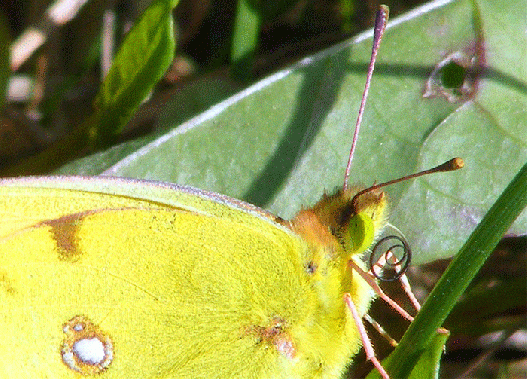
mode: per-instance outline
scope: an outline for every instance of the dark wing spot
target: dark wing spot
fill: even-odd
[[[77,261],[82,253],[78,246],[78,242],[76,237],[78,228],[80,223],[87,214],[81,213],[83,214],[74,214],[65,216],[58,219],[45,221],[43,224],[47,225],[51,227],[51,232],[58,248],[59,259],[65,261]]]

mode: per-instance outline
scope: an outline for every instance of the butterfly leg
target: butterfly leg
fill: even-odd
[[[383,367],[380,362],[375,355],[374,349],[368,336],[361,318],[349,293],[344,294],[344,300],[349,308],[358,330],[365,350],[367,359],[372,362],[375,367],[379,372],[384,379],[389,379],[389,375]]]
[[[403,273],[399,278],[399,280],[403,289],[412,303],[415,309],[418,311],[420,310],[421,306],[415,295],[412,290],[406,274]]]
[[[411,322],[414,318],[407,312],[403,308],[387,295],[382,290],[375,280],[372,275],[371,275],[366,272],[361,268],[351,259],[348,261],[348,265],[360,275],[372,288],[377,295],[386,302],[402,316]]]
[[[398,344],[385,330],[381,325],[370,316],[366,313],[363,317],[363,319],[367,321],[368,323],[372,325],[372,327],[378,331],[380,335],[384,337],[391,346],[395,348]]]
[[[387,261],[391,261],[393,267],[395,267],[395,271],[402,273],[398,276],[398,280],[415,309],[419,312],[421,308],[421,305],[412,290],[406,274],[401,269],[401,265],[397,263],[397,259],[391,252],[387,252],[386,258],[382,257],[368,273],[372,280],[374,276],[379,277],[371,271],[376,269],[376,266],[383,267]],[[409,318],[405,315],[409,315],[405,311],[401,312],[398,304],[396,303],[381,291],[381,293],[377,292],[375,286],[372,286],[377,294],[386,301],[399,313],[404,317],[411,321],[413,320],[413,317]],[[358,271],[365,280],[371,285],[371,283],[368,279],[364,277],[366,273],[358,267],[354,267],[357,265],[352,265],[353,268]],[[444,334],[449,332],[446,329],[442,327],[438,329],[438,333]],[[376,322],[368,320],[379,332],[381,330],[376,326]],[[390,343],[393,344],[390,340],[392,338],[387,338]],[[380,334],[384,335],[382,330]],[[375,280],[372,281],[376,284]],[[380,288],[377,284],[377,288]]]
[[[415,309],[418,311],[420,310],[421,306],[414,293],[413,292],[407,277],[401,263],[391,251],[389,250],[379,258],[379,260],[371,268],[369,272],[372,275],[378,278],[382,275],[379,270],[386,266],[393,267],[396,273],[399,273],[397,277],[402,287]]]

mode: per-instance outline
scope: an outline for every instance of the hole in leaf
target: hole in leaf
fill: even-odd
[[[463,51],[457,51],[450,54],[437,64],[425,84],[423,97],[428,98],[443,97],[448,101],[452,103],[464,102],[475,97],[477,90],[477,82],[479,74],[481,73],[482,57],[478,57],[474,48]]]
[[[457,88],[461,88],[465,80],[466,70],[465,68],[455,62],[450,62],[444,66],[441,73],[441,78],[443,87],[453,89]]]

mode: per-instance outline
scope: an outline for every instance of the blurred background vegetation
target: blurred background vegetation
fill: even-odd
[[[146,101],[135,107],[122,128],[93,143],[89,138],[89,128],[83,129],[83,140],[76,145],[60,144],[87,122],[88,115],[97,111],[95,100],[116,52],[128,31],[152,2],[144,0],[128,1],[91,0],[86,2],[70,1],[5,0],[0,5],[0,82],[6,89],[0,96],[3,107],[0,120],[0,168],[5,175],[47,173],[69,160],[148,133],[156,127],[158,119],[177,98],[185,98],[184,108],[178,109],[182,121],[196,115],[268,74],[315,52],[334,45],[371,26],[379,1],[327,0],[240,1],[228,0],[181,0],[173,12],[174,22],[172,31],[176,46],[175,55],[159,80]],[[464,299],[448,319],[446,327],[452,331],[441,373],[442,377],[489,378],[523,377],[527,368],[525,341],[527,238],[517,237],[503,241]],[[446,265],[445,261],[411,269],[412,280],[418,293],[424,297]],[[397,339],[406,327],[399,317],[386,317],[390,312],[375,303],[373,314]],[[387,1],[392,16],[414,8],[420,1]],[[60,153],[39,166],[31,158],[57,146]],[[54,18],[49,11],[59,4],[72,12],[69,16]],[[372,368],[367,364],[356,364],[354,377],[361,377]],[[382,357],[391,348],[381,340],[375,342]],[[496,307],[496,299],[512,298],[516,301]],[[515,286],[496,286],[499,278],[505,278]],[[23,46],[14,57],[13,46],[22,40]],[[66,154],[61,153],[69,146],[73,146]],[[399,297],[395,288],[392,296]],[[523,334],[514,334],[523,329]]]
[[[153,128],[160,110],[166,101],[186,87],[186,96],[194,97],[185,110],[190,117],[265,75],[314,52],[321,50],[370,27],[379,4],[375,1],[325,0],[244,1],[224,0],[207,0],[201,1],[181,0],[174,11],[174,36],[177,46],[174,60],[149,101],[119,135],[119,141],[147,133]],[[1,166],[5,167],[44,149],[74,129],[93,111],[93,101],[115,53],[133,23],[152,1],[109,1],[105,0],[79,1],[60,1],[64,9],[74,8],[70,14],[58,23],[49,16],[49,12],[59,1],[18,1],[10,0],[0,3],[0,9],[4,16],[2,40],[22,42],[29,47],[36,38],[23,39],[23,33],[35,28],[43,33],[45,40],[40,47],[25,59],[16,56],[10,66],[17,71],[11,77],[3,121],[3,133],[13,132],[0,143]],[[389,1],[391,16],[412,8],[419,1]]]

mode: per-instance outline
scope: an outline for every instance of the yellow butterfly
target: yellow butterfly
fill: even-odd
[[[0,378],[102,378],[339,378],[360,346],[361,339],[356,321],[366,313],[373,296],[372,288],[357,270],[366,270],[360,258],[383,229],[387,220],[387,197],[377,186],[361,192],[357,189],[344,189],[331,196],[325,196],[312,208],[302,210],[289,222],[252,205],[218,194],[192,188],[156,182],[113,178],[42,177],[0,180],[0,326],[2,337],[0,348]]]
[[[312,210],[303,210],[289,223],[254,206],[220,195],[186,187],[150,182],[115,179],[58,177],[0,181],[1,237],[0,244],[1,324],[3,339],[1,350],[0,376],[23,378],[75,378],[81,374],[102,373],[103,378],[338,377],[358,348],[360,339],[343,299],[344,293],[350,293],[362,315],[368,310],[372,291],[364,280],[347,268],[349,258],[362,265],[357,256],[374,240],[370,232],[362,240],[348,239],[359,230],[381,230],[385,220],[386,198],[381,191],[361,196],[354,209],[348,204],[353,191],[323,198]],[[82,354],[81,342],[90,347]]]

